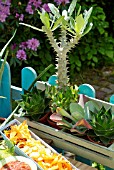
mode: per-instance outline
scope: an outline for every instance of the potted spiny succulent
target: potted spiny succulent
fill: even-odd
[[[68,9],[69,10],[65,10],[61,11],[57,8],[52,3],[48,3],[48,5],[51,11],[50,13],[47,13],[43,8],[41,12],[39,10],[38,13],[40,16],[41,21],[43,25],[41,29],[34,26],[28,25],[30,24],[20,23],[20,25],[22,25],[27,26],[36,30],[43,32],[47,35],[48,39],[56,54],[56,58],[55,59],[57,62],[56,66],[57,72],[56,71],[57,81],[57,86],[51,87],[49,88],[57,88],[58,92],[62,92],[61,93],[60,95],[65,97],[66,101],[69,96],[69,92],[67,96],[65,96],[66,91],[71,91],[71,87],[68,74],[68,54],[75,45],[78,44],[79,40],[86,34],[90,31],[92,27],[92,23],[88,24],[88,21],[90,17],[92,10],[92,6],[88,11],[84,11],[84,15],[80,13],[81,7],[79,9],[76,14],[76,5],[77,1],[73,0],[70,5]],[[57,103],[61,103],[61,99],[55,98],[55,96],[52,100],[52,107],[54,106],[55,110],[56,108],[55,107]],[[60,35],[58,41],[55,37],[54,32],[56,29],[60,29]],[[78,96],[74,95],[74,96],[73,100],[71,97],[70,103],[74,101],[74,99],[76,103],[78,99]],[[76,89],[74,85],[75,92],[76,95],[78,92],[77,87]],[[69,101],[68,104],[67,109],[69,106]],[[56,104],[55,103],[56,100]]]

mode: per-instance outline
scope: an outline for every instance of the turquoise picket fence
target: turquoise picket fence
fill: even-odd
[[[37,74],[35,70],[34,69],[30,67],[26,67],[22,69],[20,75],[17,76],[21,76],[21,87],[17,87],[12,85],[11,82],[11,76],[10,67],[8,63],[6,63],[4,70],[0,87],[0,96],[4,96],[5,98],[0,99],[0,117],[4,117],[6,118],[11,114],[12,110],[12,98],[13,100],[17,100],[21,99],[21,94],[23,93],[23,89],[27,90],[37,76]],[[95,91],[93,87],[91,85],[87,84],[84,84],[79,86],[79,93],[82,94],[86,95],[90,97],[95,98]],[[43,84],[48,83],[50,85],[55,85],[56,83],[56,76],[54,75],[52,75],[48,80],[47,82],[38,81],[37,83],[37,87],[41,89],[45,88]]]

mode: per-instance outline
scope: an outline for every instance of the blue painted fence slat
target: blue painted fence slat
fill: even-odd
[[[4,69],[4,70],[1,83],[0,88],[0,96],[3,96],[7,98],[3,99],[0,99],[0,117],[4,117],[6,118],[10,115],[12,111],[11,100],[11,81],[10,68],[8,63],[6,62]],[[0,62],[0,67],[3,61],[2,59]]]
[[[80,85],[78,89],[79,89],[79,94],[83,94],[93,98],[95,98],[96,93],[95,95],[95,90],[91,85],[87,84],[84,84]]]
[[[23,68],[21,72],[21,76],[22,82],[21,81],[22,85],[22,92],[24,90],[28,90],[28,89],[37,76],[37,74],[35,70],[33,68],[29,67],[24,67],[26,68]]]

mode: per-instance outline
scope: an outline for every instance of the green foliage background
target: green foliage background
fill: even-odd
[[[93,11],[89,22],[93,22],[93,27],[91,31],[84,37],[82,39],[76,47],[69,53],[70,69],[69,70],[71,81],[75,75],[75,72],[79,71],[87,67],[97,67],[101,66],[105,64],[111,64],[114,60],[114,13],[113,9],[114,3],[113,1],[99,0],[100,1],[94,0],[83,0],[85,1],[78,0],[77,9],[81,4],[82,10],[89,9],[93,5]],[[9,47],[10,52],[9,53],[8,61],[11,65],[12,76],[16,78],[16,73],[20,74],[21,69],[26,66],[30,66],[34,68],[38,74],[46,67],[51,63],[54,65],[52,69],[48,71],[44,78],[43,76],[41,80],[48,80],[49,76],[55,73],[55,54],[48,41],[46,36],[42,33],[23,26],[19,26],[19,21],[15,17],[15,9],[19,14],[24,13],[24,22],[30,24],[39,28],[41,27],[41,22],[37,13],[37,11],[32,15],[25,12],[25,9],[28,1],[24,1],[12,0],[11,14],[4,23],[0,23],[0,48],[4,47],[3,46],[11,36],[17,27],[17,33],[15,37],[12,42],[13,43],[19,44],[23,41],[27,41],[27,40],[32,38],[36,38],[40,41],[40,45],[38,48],[37,52],[27,51],[28,58],[26,62],[19,61],[16,57],[16,51],[18,50],[18,46],[14,51]],[[59,30],[55,31],[56,36],[59,36]],[[67,4],[66,6],[60,6],[60,8],[67,8]],[[48,2],[45,0],[44,0],[43,3]],[[55,1],[47,1],[53,3]]]

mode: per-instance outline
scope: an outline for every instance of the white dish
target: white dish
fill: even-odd
[[[4,159],[0,160],[0,168],[1,168],[6,164],[13,161],[17,161],[17,160],[21,162],[23,162],[30,166],[31,170],[37,170],[37,166],[36,165],[31,159],[21,156],[10,156]]]

